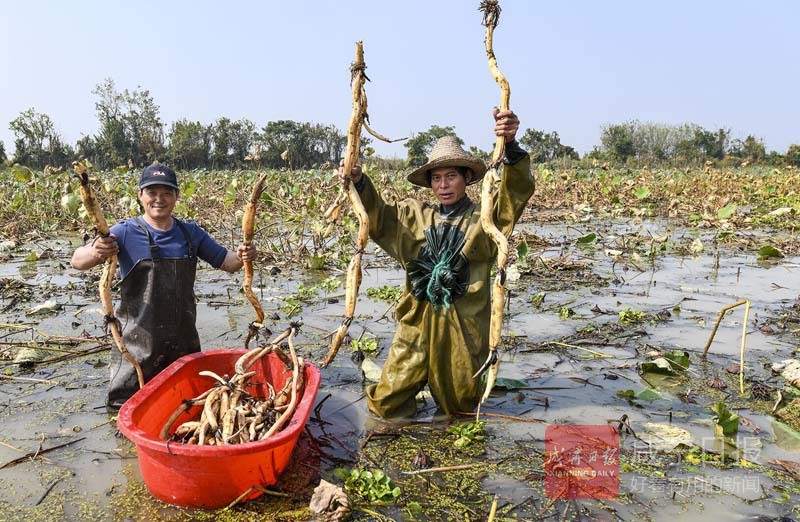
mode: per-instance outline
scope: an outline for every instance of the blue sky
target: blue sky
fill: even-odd
[[[271,120],[286,119],[333,124],[345,130],[350,112],[349,67],[357,40],[363,40],[370,81],[367,86],[372,127],[388,137],[401,137],[439,125],[452,125],[467,144],[490,150],[492,142],[491,109],[500,97],[487,69],[477,0],[229,2],[5,1],[0,31],[0,138],[10,150],[14,145],[8,122],[30,106],[51,116],[63,137],[70,143],[97,130],[92,89],[106,77],[113,78],[119,89],[148,89],[160,107],[165,124],[183,118],[209,123],[221,116],[252,119],[259,128]],[[512,89],[511,105],[527,128],[554,131],[583,154],[598,144],[602,126],[630,120],[676,124],[693,122],[710,129],[729,127],[735,139],[751,134],[763,139],[767,149],[782,152],[800,140],[800,5],[792,0],[641,2],[500,0],[503,11],[495,37],[495,52]],[[403,144],[375,144],[380,155],[405,157]]]

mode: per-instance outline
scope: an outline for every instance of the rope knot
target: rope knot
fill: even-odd
[[[408,264],[408,273],[412,282],[412,294],[420,301],[427,300],[438,310],[442,308],[448,309],[455,300],[465,294],[469,279],[469,267],[466,259],[461,252],[465,242],[464,232],[446,222],[435,227],[431,226],[425,231],[426,243],[421,250],[417,259]]]

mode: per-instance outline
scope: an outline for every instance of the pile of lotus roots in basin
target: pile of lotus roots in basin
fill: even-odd
[[[205,445],[220,445],[244,443],[263,440],[280,431],[291,418],[303,393],[304,387],[304,362],[302,357],[297,357],[294,347],[293,339],[295,327],[288,329],[267,345],[246,352],[235,363],[233,377],[220,376],[210,371],[201,371],[199,375],[210,377],[217,381],[213,387],[192,399],[183,401],[166,422],[160,434],[161,439],[188,444]],[[269,382],[265,383],[269,393],[267,397],[257,397],[247,391],[251,379],[258,372],[248,370],[257,360],[271,352],[275,353],[292,373],[281,390],[276,391]],[[195,407],[201,407],[193,419],[182,423],[171,433],[172,425],[181,415]],[[287,338],[291,357],[287,356],[278,343]]]

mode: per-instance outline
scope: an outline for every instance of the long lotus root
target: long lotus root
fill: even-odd
[[[113,255],[106,259],[99,284],[99,294],[106,322],[110,330],[115,343],[120,352],[136,371],[138,383],[141,389],[144,385],[144,376],[140,365],[125,347],[122,337],[120,324],[115,316],[111,293],[112,281],[117,269],[117,256]],[[73,168],[76,176],[80,182],[80,193],[83,204],[99,235],[103,237],[108,237],[110,232],[102,210],[91,186],[88,175],[90,166],[87,162],[73,162]]]
[[[364,61],[363,46],[362,42],[357,42],[355,61],[351,67],[352,101],[352,110],[348,128],[347,145],[344,160],[344,170],[346,174],[343,181],[342,191],[346,193],[359,222],[358,234],[356,244],[356,252],[350,262],[348,269],[346,282],[345,317],[341,325],[334,335],[325,360],[321,366],[326,367],[333,361],[341,345],[355,314],[355,305],[361,281],[361,260],[369,237],[369,219],[360,197],[349,176],[358,159],[361,131],[367,108],[366,95],[364,89],[364,84],[367,78],[364,72],[366,66]],[[339,212],[335,210],[329,213],[334,214]]]
[[[478,376],[489,367],[486,386],[480,402],[483,403],[489,396],[496,380],[499,370],[499,359],[497,355],[497,348],[500,342],[505,295],[504,291],[505,277],[505,269],[508,258],[508,242],[506,237],[496,226],[492,218],[498,176],[497,171],[505,151],[505,137],[497,136],[489,170],[482,181],[481,202],[481,223],[484,230],[497,246],[497,272],[492,289],[492,301],[489,336],[489,355],[483,365],[474,375]],[[479,8],[483,13],[483,24],[486,28],[485,45],[488,64],[490,72],[500,88],[501,96],[499,110],[504,111],[509,110],[510,88],[508,81],[499,69],[493,49],[493,32],[499,22],[500,8],[498,0],[483,0]],[[481,410],[478,406],[478,416]]]
[[[249,330],[244,343],[245,349],[249,348],[249,343],[252,338],[258,334],[259,328],[263,328],[264,316],[264,311],[259,301],[255,296],[252,290],[253,270],[253,261],[243,261],[244,274],[243,285],[244,293],[256,312],[257,319],[249,325]],[[265,172],[258,180],[254,186],[250,198],[247,203],[243,212],[242,222],[243,240],[243,244],[248,247],[252,242],[254,235],[254,229],[255,217],[258,201],[264,189],[264,184],[268,174]]]

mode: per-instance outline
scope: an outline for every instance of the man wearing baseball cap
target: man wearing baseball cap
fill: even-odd
[[[123,340],[126,348],[141,365],[146,382],[183,355],[200,351],[199,337],[195,326],[196,318],[194,287],[197,259],[202,259],[214,267],[230,272],[239,271],[245,261],[256,260],[257,253],[254,247],[242,244],[233,252],[218,244],[207,232],[194,222],[184,222],[174,217],[173,212],[179,196],[179,186],[175,172],[164,164],[153,164],[144,169],[140,175],[138,195],[144,215],[122,221],[112,226],[110,237],[96,237],[91,243],[77,248],[72,257],[72,267],[83,270],[94,267],[113,255],[118,255],[121,280],[120,290],[121,302],[116,315],[123,326]],[[112,353],[111,379],[107,402],[108,407],[118,408],[139,388],[135,370],[115,349]]]
[[[490,271],[497,254],[495,244],[483,230],[480,220],[480,207],[467,196],[466,187],[482,179],[488,169],[483,160],[465,151],[455,136],[444,136],[435,143],[427,163],[409,174],[407,179],[414,185],[431,189],[440,203],[433,205],[410,199],[396,203],[385,201],[369,179],[357,165],[350,174],[369,216],[371,238],[406,269],[406,286],[395,312],[398,325],[379,383],[366,388],[367,405],[374,414],[389,418],[412,416],[416,411],[415,395],[427,384],[439,408],[449,416],[474,410],[480,397],[480,380],[472,377],[488,356],[490,312]],[[520,121],[513,112],[494,110],[495,134],[506,140],[500,187],[494,211],[495,224],[508,237],[534,190],[529,156],[514,140]]]

